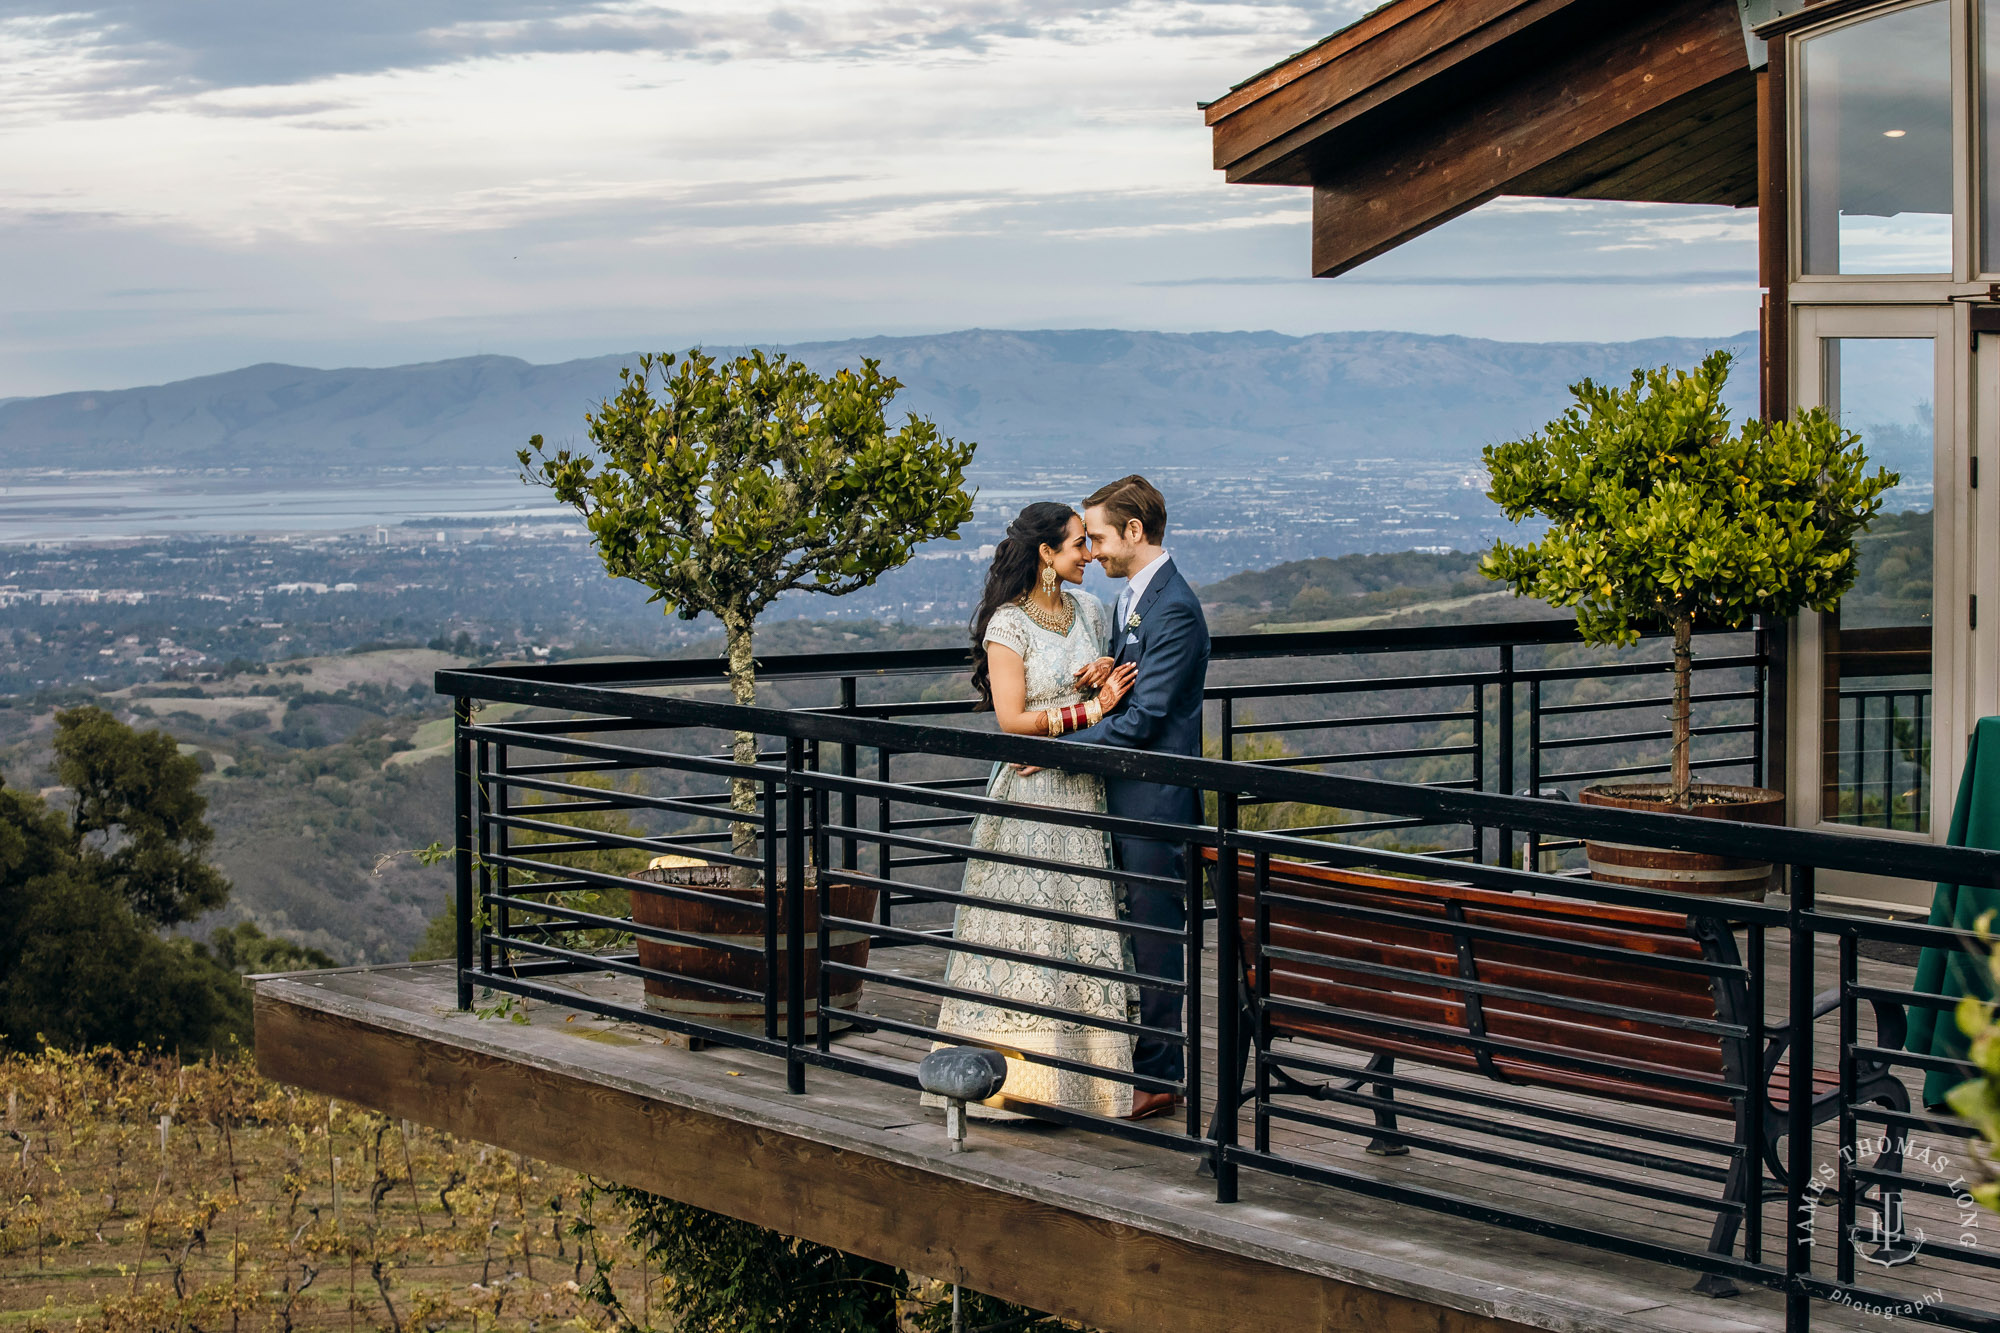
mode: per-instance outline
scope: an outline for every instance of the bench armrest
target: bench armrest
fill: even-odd
[[[1868,1002],[1874,1012],[1876,1035],[1875,1046],[1896,1051],[1902,1048],[1907,1037],[1907,1017],[1903,1004],[1893,1001],[1869,996]],[[1765,1054],[1764,1073],[1767,1080],[1778,1064],[1789,1044],[1790,1036],[1789,1029],[1775,1033],[1769,1038]],[[1837,985],[1814,996],[1811,1017],[1817,1019],[1837,1011],[1841,1001],[1841,989]]]

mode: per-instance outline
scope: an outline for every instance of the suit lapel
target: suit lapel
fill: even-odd
[[[1179,576],[1170,556],[1165,568],[1156,573],[1139,600],[1127,613],[1127,622],[1135,612],[1142,622],[1141,634],[1145,617],[1171,581]],[[1122,662],[1135,637],[1135,633],[1127,628],[1125,622],[1116,627],[1119,637],[1115,660]]]

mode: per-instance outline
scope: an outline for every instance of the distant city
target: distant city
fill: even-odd
[[[502,473],[413,482],[398,488],[334,486],[287,509],[277,494],[260,503],[247,479],[210,491],[186,477],[155,477],[149,488],[129,478],[41,476],[0,496],[0,518],[11,541],[0,546],[0,693],[22,693],[69,685],[109,689],[150,679],[194,677],[236,661],[272,661],[372,642],[423,642],[465,634],[480,651],[528,655],[682,650],[714,632],[714,626],[667,619],[637,586],[605,577],[580,520]],[[1374,551],[1479,549],[1508,527],[1482,491],[1483,476],[1463,465],[1360,458],[1310,470],[1258,469],[1221,477],[1205,466],[1151,469],[1171,502],[1170,549],[1197,585],[1294,560]],[[930,626],[962,625],[976,602],[992,547],[1019,506],[1038,499],[1077,500],[1116,471],[1101,474],[1037,469],[1004,477],[980,474],[976,517],[959,542],[936,543],[874,587],[838,600],[809,594],[789,595],[768,617]],[[288,518],[349,523],[340,530],[257,530],[252,524]],[[85,535],[63,540],[46,534],[79,522],[78,495],[93,495]],[[354,526],[371,501],[405,515]],[[162,508],[173,510],[176,526],[155,526]]]

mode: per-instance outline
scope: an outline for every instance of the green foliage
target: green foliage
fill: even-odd
[[[913,415],[892,432],[884,412],[900,385],[871,360],[824,378],[801,363],[757,351],[724,363],[695,349],[682,356],[641,356],[637,371],[620,370],[620,392],[586,419],[594,453],[547,448],[538,435],[517,455],[524,469],[584,516],[608,573],[644,584],[669,613],[688,619],[711,612],[736,636],[783,592],[801,590],[840,595],[873,584],[882,573],[906,563],[925,540],[955,537],[973,513],[963,474],[975,447],[943,436],[932,422]]]
[[[60,714],[54,740],[58,771],[78,795],[68,819],[33,794],[0,788],[0,1038],[13,1048],[149,1045],[190,1052],[249,1040],[250,999],[235,969],[189,939],[161,939],[155,928],[222,903],[229,885],[200,858],[212,836],[203,818],[205,803],[193,790],[194,770],[162,732],[139,734],[94,707]],[[278,946],[251,928],[217,937],[216,949],[233,960]]]
[[[100,708],[87,706],[56,713],[55,744],[58,780],[76,796],[71,823],[76,851],[93,874],[118,887],[138,915],[160,926],[181,923],[223,904],[230,885],[205,859],[214,835],[205,820],[207,801],[196,789],[202,770],[193,758],[180,756],[174,738],[161,731],[137,733]]]
[[[335,967],[338,961],[324,951],[280,937],[267,935],[252,922],[244,921],[231,928],[219,928],[210,935],[208,947],[216,961],[222,966],[244,975],[288,972]]]
[[[1953,1088],[1946,1096],[1947,1105],[1978,1132],[1986,1151],[1972,1153],[1980,1178],[1970,1189],[1971,1196],[1988,1210],[2000,1211],[2000,1178],[1994,1171],[1990,1154],[2000,1143],[2000,1018],[1994,1002],[1969,993],[1958,1001],[1955,1017],[1960,1030],[1971,1040],[1967,1056],[1979,1074]],[[1976,924],[1990,977],[1996,989],[2000,989],[2000,952],[1995,952],[1992,929],[1995,913],[1990,910],[1979,917]]]
[[[1538,435],[1484,450],[1494,498],[1512,522],[1540,514],[1553,524],[1542,542],[1522,547],[1499,541],[1481,563],[1486,575],[1557,606],[1577,607],[1579,627],[1588,643],[1629,645],[1641,631],[1692,617],[1740,628],[1752,615],[1782,616],[1832,608],[1856,578],[1855,540],[1899,478],[1878,468],[1870,477],[1860,437],[1815,408],[1788,422],[1747,421],[1732,431],[1722,396],[1731,357],[1716,351],[1695,372],[1638,371],[1622,391],[1584,381],[1571,388],[1577,403]]]
[[[667,1300],[678,1333],[884,1333],[894,1329],[897,1303],[909,1290],[908,1279],[900,1270],[829,1247],[793,1238],[742,1221],[632,1189],[613,1186],[606,1189],[632,1215],[627,1240],[669,1282]]]
[[[1831,610],[1857,578],[1856,540],[1900,478],[1879,468],[1869,476],[1861,438],[1816,408],[1782,422],[1747,421],[1733,429],[1722,397],[1731,357],[1716,351],[1695,371],[1641,370],[1622,391],[1584,380],[1571,388],[1577,402],[1541,433],[1484,450],[1493,499],[1513,522],[1538,514],[1552,523],[1543,541],[1526,546],[1499,541],[1480,563],[1483,573],[1522,594],[1576,610],[1579,630],[1588,644],[1628,645],[1646,628],[1669,628],[1675,634],[1673,799],[1684,806],[1693,798],[1688,763],[1692,626],[1697,619],[1736,629],[1755,615],[1786,618],[1803,609]]]

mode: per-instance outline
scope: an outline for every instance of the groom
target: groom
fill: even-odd
[[[1071,733],[1070,739],[1148,751],[1200,756],[1202,741],[1202,708],[1210,641],[1201,605],[1163,545],[1167,518],[1163,495],[1143,477],[1135,474],[1100,488],[1085,500],[1084,523],[1093,556],[1111,577],[1125,580],[1112,620],[1111,649],[1116,664],[1137,663],[1137,677],[1127,699],[1099,724]],[[1106,778],[1107,812],[1131,820],[1199,824],[1203,816],[1199,794],[1191,789],[1138,780]],[[1119,869],[1186,882],[1187,867],[1182,843],[1115,835],[1114,855]],[[1187,907],[1180,891],[1137,884],[1126,886],[1126,918],[1134,922],[1182,931]],[[1133,937],[1134,960],[1141,974],[1184,981],[1184,945],[1180,939],[1147,933]],[[1142,1037],[1134,1050],[1135,1073],[1177,1081],[1185,1074],[1180,1043]],[[1148,1027],[1181,1031],[1182,997],[1142,987],[1140,1019]],[[1135,1090],[1132,1119],[1172,1111],[1175,1100],[1170,1093]]]

